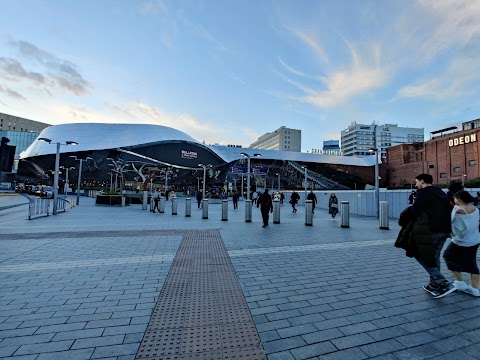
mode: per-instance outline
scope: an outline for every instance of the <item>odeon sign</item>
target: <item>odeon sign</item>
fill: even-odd
[[[472,134],[461,137],[456,138],[452,139],[449,139],[448,143],[450,147],[475,142],[477,141],[477,134],[475,133],[476,134]]]

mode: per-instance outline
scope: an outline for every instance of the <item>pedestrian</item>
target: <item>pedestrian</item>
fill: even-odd
[[[427,174],[420,174],[415,179],[418,190],[416,199],[411,207],[413,224],[411,236],[414,242],[414,256],[418,263],[423,266],[430,276],[429,284],[423,286],[423,289],[434,296],[434,298],[442,298],[457,289],[442,275],[440,268],[440,255],[446,239],[450,236],[451,228],[451,210],[447,195],[440,189],[432,185],[433,179],[431,175]]]
[[[329,215],[330,213],[333,219],[335,218],[337,213],[338,213],[338,200],[335,194],[336,193],[332,193],[329,199]]]
[[[307,197],[307,200],[311,200],[312,202],[312,213],[314,213],[315,206],[317,203],[317,198],[315,194],[314,195],[313,190],[311,190]]]
[[[479,281],[480,277],[476,257],[477,252],[480,242],[480,235],[478,228],[479,211],[473,204],[476,199],[466,191],[463,190],[453,195],[455,205],[451,215],[452,225],[451,241],[443,255],[445,261],[448,269],[452,272],[455,279],[453,284],[455,288],[461,291],[480,298]],[[469,273],[471,277],[471,285],[467,285],[462,276],[462,272]]]
[[[296,192],[294,189],[291,196],[290,202],[292,206],[292,213],[296,213],[297,212],[296,205],[298,202],[300,198],[300,196]]]
[[[280,192],[280,204],[283,205],[285,197],[283,192]]]
[[[268,226],[269,218],[269,212],[273,212],[273,205],[271,196],[268,193],[268,189],[265,189],[264,193],[261,194],[257,201],[257,209],[259,206],[261,211],[263,222],[263,228],[267,227]]]
[[[416,195],[416,191],[414,190],[412,190],[409,196],[408,201],[409,205],[413,205],[413,203],[415,199]]]
[[[257,204],[258,196],[258,194],[255,190],[252,195],[252,205],[255,204]]]
[[[448,188],[447,195],[451,209],[455,206],[453,195],[462,190],[464,190],[464,187],[461,181],[457,180],[452,180],[449,184]]]
[[[237,209],[238,208],[239,194],[236,190],[235,191],[232,196],[233,203],[234,209]]]
[[[198,208],[200,208],[201,202],[203,198],[203,194],[202,191],[198,190],[196,194],[196,198],[198,206]]]
[[[154,205],[153,212],[155,213],[157,209],[160,213],[159,208],[159,197],[160,199],[159,189],[157,188],[154,192],[152,196],[152,197],[154,201]]]

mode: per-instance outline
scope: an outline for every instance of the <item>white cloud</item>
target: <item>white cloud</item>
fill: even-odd
[[[292,29],[291,27],[290,31],[296,36],[315,53],[317,57],[326,63],[329,63],[329,58],[327,54],[314,36],[313,34],[310,34],[305,31],[297,29]]]

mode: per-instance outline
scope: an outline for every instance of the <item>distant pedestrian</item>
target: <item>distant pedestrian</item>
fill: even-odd
[[[317,198],[315,194],[314,195],[313,190],[311,190],[307,197],[307,200],[311,200],[312,202],[312,213],[314,213],[315,207],[317,203]]]
[[[453,274],[455,278],[453,285],[457,289],[473,296],[480,297],[479,283],[480,277],[479,269],[476,260],[476,256],[480,241],[480,236],[478,229],[479,210],[473,204],[476,199],[466,191],[463,190],[453,195],[455,205],[451,215],[452,221],[452,225],[451,242],[443,254],[444,259],[448,268]],[[471,274],[471,285],[469,285],[462,279],[462,272]]]
[[[201,190],[197,191],[196,195],[197,205],[198,203],[198,208],[200,208],[201,202],[203,198],[203,194]]]
[[[464,189],[464,187],[461,181],[457,180],[452,180],[449,184],[448,188],[447,195],[451,209],[455,206],[455,201],[454,203],[453,195]]]
[[[415,199],[416,195],[416,191],[414,190],[412,190],[409,196],[408,201],[409,205],[413,205],[413,203]]]
[[[300,196],[296,192],[294,189],[291,196],[290,202],[292,206],[292,213],[296,213],[297,212],[296,205],[298,202],[300,198]]]
[[[235,192],[234,192],[232,197],[234,209],[237,209],[238,208],[238,204],[239,198],[240,197],[238,192],[235,189]]]
[[[257,201],[257,209],[259,206],[261,211],[263,222],[263,226],[264,228],[268,226],[269,218],[269,212],[273,212],[273,205],[271,196],[268,193],[268,189],[265,189],[264,193],[261,194]]]
[[[155,213],[157,209],[160,213],[159,208],[159,197],[160,199],[159,189],[157,188],[154,192],[152,196],[154,203],[153,212]]]
[[[283,205],[285,197],[283,193],[284,192],[280,192],[280,204]]]
[[[255,191],[254,191],[251,198],[252,198],[252,205],[255,204],[257,204],[258,196],[259,196],[257,192]]]
[[[330,213],[333,219],[335,218],[337,213],[338,213],[338,200],[335,194],[336,193],[332,193],[329,199],[329,215]]]

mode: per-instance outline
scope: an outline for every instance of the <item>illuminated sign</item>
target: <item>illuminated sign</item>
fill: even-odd
[[[181,150],[181,157],[185,159],[196,159],[197,157],[197,152],[191,151],[189,151]]]
[[[448,143],[450,147],[455,146],[471,143],[477,141],[477,134],[472,134],[452,139],[449,139]]]

